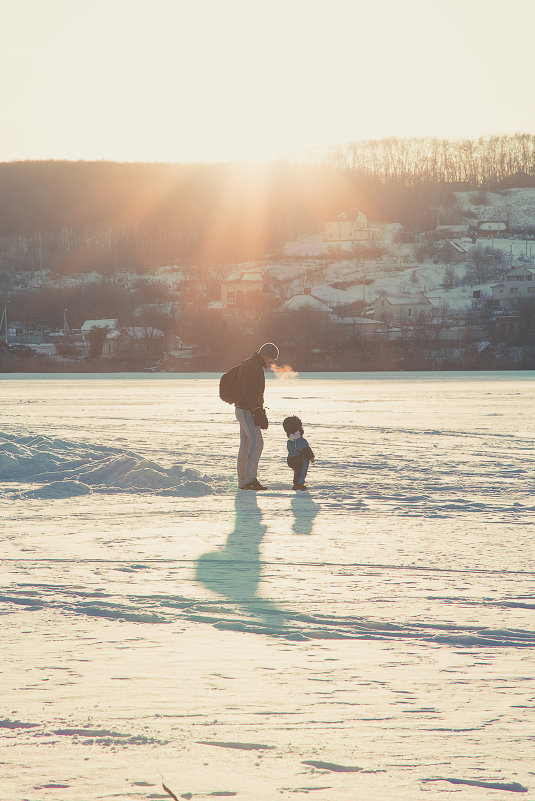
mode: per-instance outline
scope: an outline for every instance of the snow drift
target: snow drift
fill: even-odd
[[[128,450],[91,444],[76,443],[53,437],[15,435],[0,432],[0,480],[40,486],[21,490],[24,498],[62,498],[89,494],[93,492],[149,492],[160,494],[194,497],[210,494],[214,491],[206,478],[197,471],[177,463],[168,468]]]

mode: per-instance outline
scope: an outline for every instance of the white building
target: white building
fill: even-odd
[[[81,334],[86,335],[94,328],[103,328],[108,329],[109,332],[116,330],[118,323],[118,319],[102,319],[98,320],[87,320],[82,324],[81,329]]]
[[[375,319],[384,321],[394,325],[416,321],[422,313],[426,314],[430,312],[432,308],[431,302],[422,292],[416,293],[398,293],[382,292],[375,301],[373,305]]]
[[[360,211],[352,218],[345,214],[342,214],[334,221],[324,223],[324,233],[323,238],[326,243],[351,242],[369,242],[379,240],[382,236],[382,232],[377,229],[368,228],[368,221],[365,215]]]
[[[279,309],[282,312],[293,312],[305,310],[324,314],[328,316],[332,315],[331,309],[328,304],[311,294],[311,290],[307,289],[302,293],[296,294],[285,301]]]
[[[505,304],[516,301],[521,298],[528,298],[535,299],[535,267],[519,266],[507,272],[502,282],[492,286],[492,299]]]
[[[509,222],[506,220],[479,220],[469,226],[469,234],[490,238],[501,235],[505,235],[509,229]]]

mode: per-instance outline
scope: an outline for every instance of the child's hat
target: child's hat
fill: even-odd
[[[285,419],[282,424],[285,431],[288,435],[292,434],[300,430],[303,434],[303,425],[301,420],[296,416],[290,416]]]

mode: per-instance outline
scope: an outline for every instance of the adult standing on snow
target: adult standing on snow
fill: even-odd
[[[264,406],[265,375],[264,371],[279,358],[279,348],[274,343],[265,343],[259,350],[241,364],[239,369],[236,390],[235,413],[240,426],[240,444],[237,462],[238,481],[240,489],[257,491],[267,489],[258,480],[257,476],[258,464],[263,448],[262,429],[268,429],[268,422]]]

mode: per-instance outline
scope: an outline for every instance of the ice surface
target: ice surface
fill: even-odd
[[[238,492],[234,469],[239,430],[232,409],[219,401],[216,376],[0,376],[3,407],[0,447],[2,678],[0,753],[3,801],[169,798],[161,782],[179,798],[232,795],[253,801],[314,796],[328,801],[460,797],[469,801],[534,793],[533,742],[535,620],[535,478],[533,373],[306,375],[282,382],[268,375],[266,394],[270,421],[259,476],[270,488],[262,494]],[[292,494],[281,420],[298,413],[318,460],[307,478],[310,493]]]

